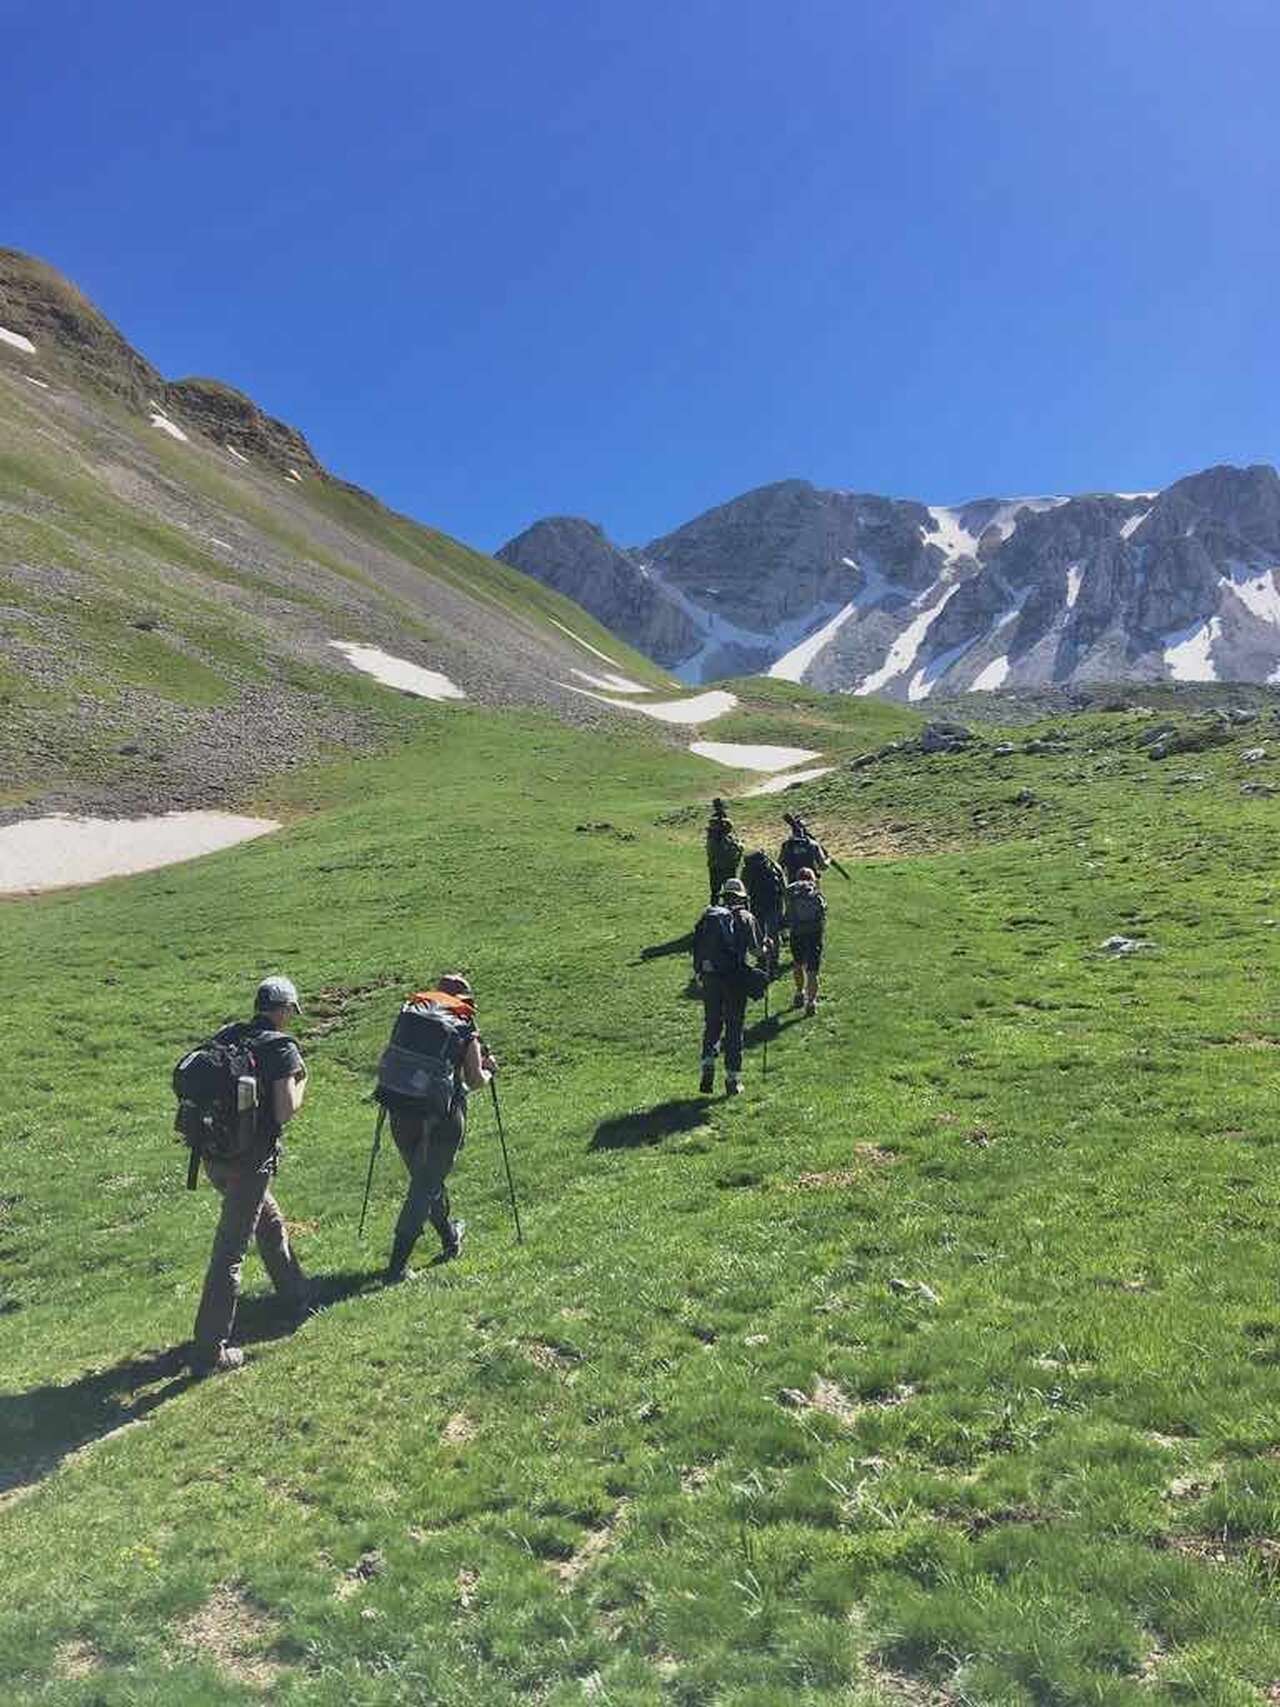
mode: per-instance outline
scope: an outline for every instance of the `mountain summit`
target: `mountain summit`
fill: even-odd
[[[750,491],[641,548],[621,549],[591,523],[564,517],[539,522],[500,549],[498,557],[573,598],[614,631],[691,683],[736,673],[761,672],[826,688],[920,700],[933,693],[1122,680],[1276,680],[1280,672],[1280,477],[1271,466],[1217,467],[1183,478],[1161,492],[977,500],[953,507],[817,488],[791,479]]]

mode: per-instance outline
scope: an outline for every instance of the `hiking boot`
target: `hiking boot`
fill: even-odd
[[[225,1345],[212,1357],[207,1354],[193,1351],[190,1361],[190,1366],[193,1374],[201,1378],[218,1373],[230,1372],[242,1368],[245,1362],[245,1353],[239,1348]]]
[[[715,1065],[713,1061],[702,1064],[699,1088],[701,1094],[708,1095],[712,1093],[714,1089]]]
[[[805,1017],[812,1017],[816,1015],[817,1009],[817,1000],[806,1002],[804,1009]]]
[[[740,1075],[730,1074],[726,1080],[726,1096],[736,1096],[742,1094],[744,1086]]]
[[[466,1223],[461,1218],[448,1221],[447,1232],[442,1233],[442,1255],[445,1260],[454,1260],[461,1255]]]
[[[801,1009],[805,1006],[805,1000],[802,992],[797,991],[794,996],[792,1004],[793,1011]]]

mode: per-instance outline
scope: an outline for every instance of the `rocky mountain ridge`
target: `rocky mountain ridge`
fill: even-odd
[[[758,671],[824,688],[921,700],[935,693],[1125,680],[1276,681],[1280,667],[1280,474],[1261,465],[1209,468],[1155,492],[979,500],[952,507],[831,490],[793,479],[748,492],[641,548],[619,548],[594,524],[568,516],[539,521],[496,554],[574,599],[620,635],[690,683]]]

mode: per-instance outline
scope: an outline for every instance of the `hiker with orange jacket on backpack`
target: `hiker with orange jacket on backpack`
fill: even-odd
[[[406,1278],[408,1260],[427,1220],[440,1236],[445,1261],[460,1255],[466,1222],[451,1217],[446,1181],[464,1141],[468,1093],[490,1083],[498,1064],[481,1039],[475,1025],[476,1000],[468,980],[458,972],[440,976],[435,988],[413,994],[403,1006],[380,1064],[376,1098],[389,1113],[392,1135],[410,1179],[397,1223],[385,1278],[391,1284]]]

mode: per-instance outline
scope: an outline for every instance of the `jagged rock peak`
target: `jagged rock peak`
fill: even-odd
[[[536,552],[507,548],[520,567],[570,592],[595,615],[691,683],[756,670],[822,687],[920,700],[932,694],[1129,680],[1280,681],[1280,475],[1268,465],[1208,467],[1158,491],[980,499],[950,506],[818,488],[798,478],[763,486],[713,508],[643,548],[624,550],[591,526],[591,558],[612,565],[608,579],[581,572],[569,586],[558,537],[530,528],[520,541],[538,540]],[[673,634],[668,615],[673,607],[683,620]],[[661,655],[649,624],[662,624]]]

